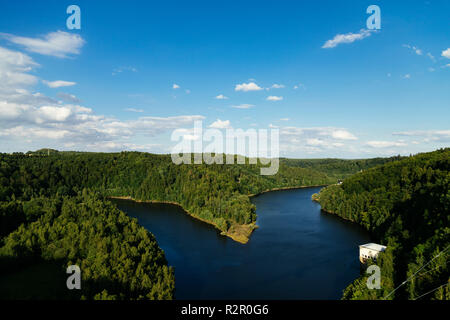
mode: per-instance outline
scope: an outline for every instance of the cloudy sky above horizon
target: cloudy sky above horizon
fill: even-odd
[[[0,152],[27,151],[47,147],[63,150],[94,151],[112,151],[133,150],[168,154],[176,143],[169,140],[173,131],[179,129],[191,132],[195,121],[202,120],[204,128],[280,129],[280,156],[303,158],[335,157],[346,158],[363,158],[430,151],[450,145],[450,2],[429,0],[403,3],[396,1],[323,1],[307,2],[275,1],[173,2],[169,4],[142,2],[76,1],[81,10],[81,30],[67,30],[66,25],[68,3],[61,1],[9,1],[0,4]],[[381,9],[381,31],[366,30],[366,7],[376,3]]]

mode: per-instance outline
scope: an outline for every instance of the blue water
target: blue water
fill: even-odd
[[[259,228],[255,230],[247,244],[243,245],[221,235],[211,226],[188,216],[179,207],[163,204],[137,203],[125,200],[114,200],[118,207],[129,215],[138,219],[139,223],[155,235],[160,247],[164,250],[169,264],[175,268],[176,286],[176,299],[339,299],[344,288],[359,275],[358,245],[369,242],[369,235],[358,226],[332,215],[321,212],[320,205],[311,200],[311,194],[318,192],[320,187],[265,193],[252,199],[258,216],[257,223]]]

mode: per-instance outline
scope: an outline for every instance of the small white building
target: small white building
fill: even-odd
[[[369,259],[374,259],[375,261],[377,257],[380,252],[384,252],[385,251],[387,247],[379,244],[373,243],[367,243],[369,244],[360,245],[359,248],[359,258],[361,263],[365,263],[365,261]]]

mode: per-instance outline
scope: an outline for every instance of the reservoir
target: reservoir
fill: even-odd
[[[223,236],[212,226],[192,218],[179,207],[166,204],[138,203],[128,200],[112,200],[121,210],[138,219],[139,223],[156,236],[159,246],[164,250],[168,263],[175,268],[175,299],[341,299],[342,290],[359,275],[359,245],[370,242],[370,236],[360,227],[333,215],[321,212],[319,204],[311,200],[311,194],[318,192],[321,188],[305,188],[264,193],[251,199],[256,206],[258,228],[253,233],[248,244],[240,244],[227,237]]]

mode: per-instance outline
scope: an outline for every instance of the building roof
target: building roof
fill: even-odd
[[[363,247],[372,250],[382,252],[383,250],[384,252],[387,247],[379,244],[373,243],[367,243],[369,244],[360,245],[360,247]]]

